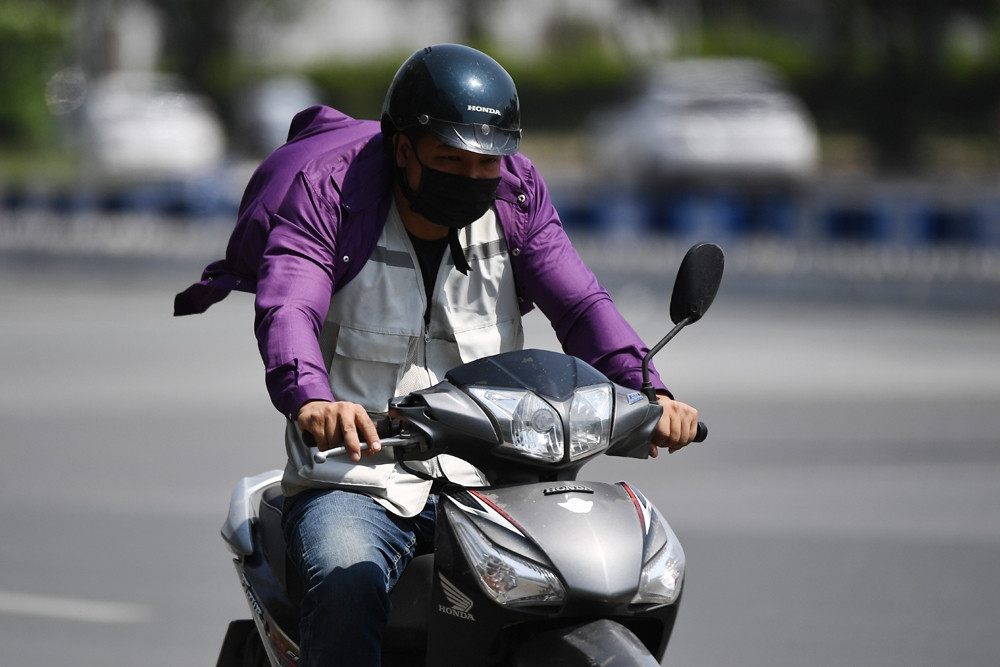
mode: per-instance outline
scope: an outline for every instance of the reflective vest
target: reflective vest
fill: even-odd
[[[359,274],[334,295],[319,339],[335,398],[360,404],[376,419],[386,416],[388,399],[439,383],[450,369],[481,357],[522,348],[523,338],[520,310],[505,239],[493,210],[459,233],[471,270],[467,276],[456,270],[449,252],[445,251],[432,293],[429,321],[425,322],[427,299],[416,253],[396,209],[392,207],[373,253]],[[286,495],[314,487],[344,488],[368,493],[393,512],[409,517],[422,511],[431,483],[400,469],[389,450],[354,464],[346,456],[329,459],[321,465],[314,465],[296,425],[291,421],[286,431],[286,448],[290,457],[283,484]],[[408,463],[410,467],[436,476],[443,472],[452,482],[480,486],[484,481],[474,468],[454,457],[442,456],[430,461]]]

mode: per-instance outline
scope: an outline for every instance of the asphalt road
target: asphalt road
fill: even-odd
[[[649,462],[603,460],[584,471],[589,478],[630,480],[645,491],[670,519],[689,556],[686,593],[665,665],[994,665],[1000,651],[1000,312],[992,310],[896,307],[884,300],[862,304],[757,296],[726,283],[710,314],[665,349],[658,364],[678,396],[699,407],[710,428],[710,442]],[[282,420],[266,398],[251,329],[251,300],[240,294],[199,317],[172,319],[171,295],[196,277],[197,267],[166,264],[79,262],[55,257],[24,259],[3,256],[0,263],[0,665],[213,665],[228,620],[248,615],[228,554],[218,536],[233,484],[242,476],[283,465]],[[649,341],[665,328],[668,286],[674,269],[668,265],[661,274],[630,280],[610,274],[606,281],[626,315]],[[529,344],[546,347],[553,340],[542,317],[534,315],[527,320]]]

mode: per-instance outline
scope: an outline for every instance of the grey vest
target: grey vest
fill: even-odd
[[[489,355],[521,348],[524,340],[521,319],[506,243],[493,210],[459,233],[471,270],[467,277],[456,270],[447,251],[439,269],[431,303],[429,325],[423,320],[427,302],[416,254],[395,207],[391,208],[374,252],[359,274],[333,296],[320,340],[334,397],[361,404],[375,419],[386,415],[388,399],[438,383],[452,367]],[[389,510],[409,517],[422,510],[431,484],[397,467],[389,450],[355,464],[344,457],[334,457],[316,466],[294,422],[286,430],[286,448],[289,459],[282,484],[287,495],[309,488],[342,488],[368,493]],[[410,466],[432,474],[445,473],[450,480],[467,485],[482,485],[482,478],[475,469],[460,460],[445,456]]]

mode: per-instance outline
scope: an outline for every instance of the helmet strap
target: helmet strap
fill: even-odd
[[[449,245],[453,261],[456,268],[464,275],[468,276],[471,269],[464,252],[459,239],[459,230],[455,228],[451,228],[448,233]]]

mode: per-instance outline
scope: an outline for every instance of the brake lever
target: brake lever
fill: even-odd
[[[341,456],[347,453],[347,446],[340,446],[328,450],[322,451],[317,450],[313,455],[313,461],[317,464],[323,464],[329,457]],[[369,443],[361,443],[360,447],[360,451],[364,452],[370,449]],[[393,445],[382,444],[383,448],[388,447],[392,447]]]
[[[422,446],[426,440],[421,436],[417,435],[411,435],[409,436],[396,436],[383,439],[380,441],[382,449],[397,447],[403,447]],[[345,455],[348,452],[346,446],[341,446],[322,451],[317,450],[313,455],[313,461],[317,464],[323,464],[328,458]],[[360,448],[362,452],[370,449],[369,443],[361,443]],[[315,440],[311,438],[306,438],[307,445],[311,447],[315,447]]]

